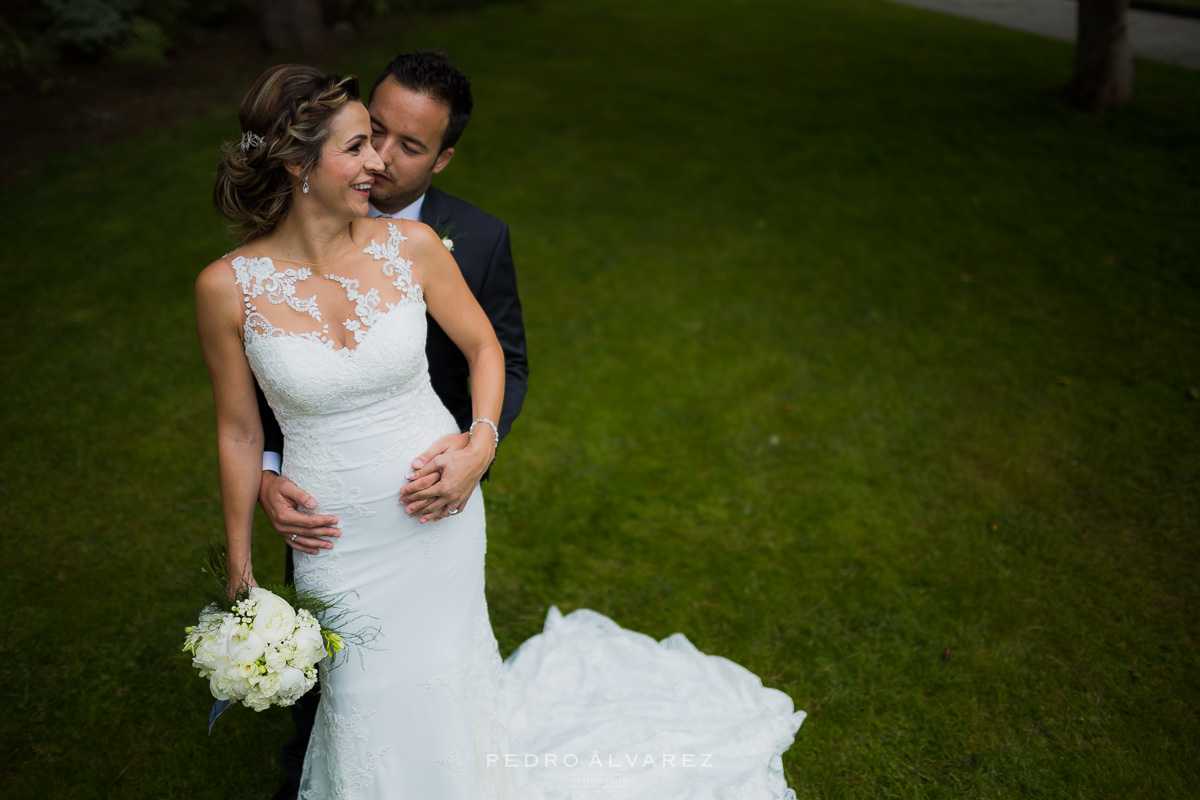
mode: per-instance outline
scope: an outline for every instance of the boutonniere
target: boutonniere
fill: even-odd
[[[439,219],[432,227],[441,240],[443,244],[449,252],[453,252],[455,244],[453,236],[454,234],[454,227],[453,223],[446,224]]]

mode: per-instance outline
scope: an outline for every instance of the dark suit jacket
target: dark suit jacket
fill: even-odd
[[[500,437],[506,436],[520,412],[526,392],[528,371],[524,329],[507,224],[458,198],[432,187],[426,192],[420,220],[454,243],[453,254],[468,286],[491,321],[504,354],[506,369],[506,382],[502,411],[498,424]],[[433,388],[464,432],[472,422],[472,408],[468,385],[469,369],[465,357],[452,341],[432,319],[427,317],[428,329],[426,352]],[[267,451],[282,452],[283,438],[280,428],[262,393],[258,390],[259,407],[264,429],[264,446]]]

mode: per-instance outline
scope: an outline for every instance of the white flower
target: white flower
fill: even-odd
[[[252,628],[263,640],[268,645],[275,644],[292,633],[296,624],[296,615],[291,606],[281,598],[266,590],[256,587],[251,589],[250,596],[257,601],[258,607]]]
[[[314,686],[318,678],[318,664],[327,656],[326,637],[319,622],[308,609],[296,608],[274,593],[254,587],[246,597],[234,604],[232,611],[224,611],[214,604],[203,609],[196,624],[185,629],[184,651],[191,656],[193,666],[208,683],[211,694],[218,700],[240,703],[258,712],[273,706],[291,706]]]
[[[269,649],[265,656],[265,664],[269,672],[276,673],[286,667],[289,656],[285,656],[279,649]]]
[[[265,697],[271,697],[275,695],[280,686],[280,679],[277,673],[269,672],[260,676],[254,687]]]
[[[230,661],[237,665],[252,664],[263,655],[265,648],[265,643],[261,637],[252,630],[238,626],[228,638],[228,654]]]
[[[290,662],[294,655],[294,647],[293,645],[294,639],[290,636],[274,647],[274,652],[278,653],[285,663]]]
[[[454,248],[454,241],[450,238],[447,237],[442,239],[443,244],[447,250],[452,252]]]
[[[223,669],[231,663],[228,656],[227,645],[225,639],[219,637],[219,632],[214,632],[201,638],[193,653],[193,665],[204,673],[203,677],[212,672]]]
[[[236,616],[230,613],[226,613],[221,616],[215,635],[220,639],[225,641],[239,625],[239,623]]]
[[[233,611],[234,615],[251,621],[256,613],[257,603],[255,599],[249,597],[238,601],[234,606]]]
[[[295,702],[301,696],[311,688],[312,683],[301,670],[294,667],[286,666],[278,672],[279,687],[276,694],[282,698]]]
[[[215,699],[227,701],[233,699],[229,682],[223,678],[223,673],[213,673],[210,677],[210,692]]]
[[[227,668],[213,673],[210,679],[210,690],[215,698],[221,700],[238,700],[245,697],[248,687],[237,672],[238,668],[235,664]]]
[[[310,627],[305,627],[296,631],[293,638],[295,653],[291,661],[292,666],[302,669],[314,665],[325,655],[324,640],[318,628]]]
[[[265,710],[271,706],[271,699],[257,691],[253,691],[247,694],[243,701],[245,705],[256,711],[261,711]]]

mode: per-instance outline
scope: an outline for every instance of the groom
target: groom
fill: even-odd
[[[371,142],[383,164],[370,191],[370,216],[421,220],[446,239],[468,285],[492,323],[505,356],[506,384],[498,432],[503,439],[521,410],[528,374],[524,330],[507,225],[484,211],[431,186],[431,179],[451,162],[456,142],[470,119],[473,103],[469,81],[441,51],[429,50],[398,56],[379,73],[370,95]],[[444,436],[414,460],[411,480],[397,490],[408,514],[430,525],[461,507],[490,467],[467,446],[467,433]],[[292,580],[292,549],[312,554],[332,547],[339,533],[335,516],[306,514],[299,509],[314,509],[318,501],[281,475],[282,432],[260,392],[265,442],[264,469],[259,501],[273,525],[288,544],[287,579]],[[473,420],[467,360],[434,320],[428,318],[426,352],[433,389],[454,416],[461,431],[466,431]],[[292,708],[297,737],[284,748],[283,761],[290,782],[276,796],[277,800],[296,797],[302,765],[319,698],[313,691]]]

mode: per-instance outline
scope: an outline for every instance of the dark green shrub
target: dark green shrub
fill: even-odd
[[[33,74],[45,69],[55,62],[55,50],[45,36],[33,31],[20,29],[0,20],[0,70],[11,71]]]
[[[139,66],[156,67],[167,67],[166,53],[170,43],[168,36],[159,24],[143,17],[135,17],[131,20],[127,33],[120,44],[111,52],[111,58],[114,62]]]
[[[49,43],[60,52],[86,56],[98,56],[106,54],[119,45],[130,29],[130,18],[140,4],[139,0],[42,0],[42,4],[52,13],[52,21],[46,33]]]

